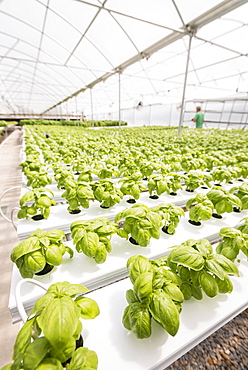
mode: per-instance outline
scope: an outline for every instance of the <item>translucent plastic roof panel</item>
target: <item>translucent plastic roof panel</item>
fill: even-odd
[[[87,34],[88,39],[93,42],[103,54],[107,55],[112,65],[117,65],[129,58],[133,56],[137,51],[133,44],[115,20],[106,10],[102,10],[94,21],[94,25],[90,28]]]
[[[136,0],[135,2],[132,0],[119,1],[113,0],[108,0],[105,7],[111,10],[124,14],[128,16],[134,17],[145,21],[175,29],[182,27],[182,23],[179,15],[171,0],[152,0],[154,1],[146,0]]]
[[[62,111],[75,110],[77,101],[81,111],[91,109],[90,90],[93,96],[94,110],[98,111],[112,107],[118,108],[119,86],[119,72],[121,72],[121,103],[123,107],[134,106],[142,98],[147,104],[164,102],[176,99],[180,102],[182,97],[189,43],[189,30],[193,29],[186,94],[186,98],[212,96],[228,94],[247,90],[248,82],[247,46],[248,30],[247,23],[248,1],[242,0],[188,0],[117,0],[2,0],[0,4],[0,68],[2,105],[10,109],[39,113],[54,111],[58,112]]]
[[[94,7],[85,3],[81,2],[68,0],[63,2],[63,6],[61,6],[61,0],[50,0],[49,7],[51,12],[57,13],[57,17],[61,17],[62,20],[76,30],[81,34],[85,33],[91,21],[95,16],[98,11],[98,7]],[[98,5],[99,4],[98,0],[92,3]],[[65,34],[64,30],[62,30],[61,34]],[[75,44],[75,39],[72,38],[74,42]],[[69,30],[69,36],[71,35]]]
[[[168,35],[171,31],[165,28],[161,27],[148,23],[123,16],[122,15],[114,14],[114,17],[125,31],[139,51],[141,51],[151,45],[158,40],[163,38]]]
[[[96,47],[94,43],[90,42],[88,39],[84,38],[74,53],[74,57],[69,60],[68,65],[73,66],[75,65],[74,59],[75,57],[78,61],[82,60],[86,66],[90,65],[92,70],[98,69],[96,70],[99,70],[110,71],[113,67],[112,63],[110,61],[105,55],[103,52],[99,52],[98,48]],[[76,60],[76,65],[78,65],[77,61]],[[91,79],[94,80],[94,78]]]

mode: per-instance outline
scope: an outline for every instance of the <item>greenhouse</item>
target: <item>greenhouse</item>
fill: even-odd
[[[0,0],[0,49],[1,83],[0,106],[0,136],[1,180],[0,184],[1,270],[1,343],[0,370],[102,370],[247,369],[248,247],[248,27],[247,23],[248,1],[242,0],[153,0],[120,1],[104,0]]]

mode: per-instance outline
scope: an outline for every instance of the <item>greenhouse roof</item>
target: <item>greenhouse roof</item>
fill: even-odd
[[[86,0],[0,0],[0,60],[1,92],[0,107],[1,113],[59,113],[63,112],[78,113],[90,108],[93,100],[94,110],[117,108],[120,94],[122,107],[130,107],[139,104],[168,103],[181,100],[184,86],[186,81],[185,99],[214,98],[233,95],[237,92],[246,93],[248,84],[248,26],[247,21],[248,7],[247,0],[227,0],[223,1],[209,0]],[[188,59],[188,75],[185,72]]]

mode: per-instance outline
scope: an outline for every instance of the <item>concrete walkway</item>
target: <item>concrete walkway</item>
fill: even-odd
[[[11,280],[13,264],[10,260],[10,254],[14,246],[18,245],[18,239],[16,231],[12,224],[7,221],[0,215],[0,259],[1,263],[0,276],[0,336],[1,340],[0,363],[0,368],[5,365],[11,362],[12,352],[13,345],[20,327],[20,323],[12,324],[12,319],[8,308],[8,304]],[[20,158],[21,140],[22,132],[19,130],[15,130],[0,146],[0,195],[6,190],[14,186],[21,185],[21,168],[17,166],[21,162]],[[9,218],[11,217],[11,210],[19,204],[20,189],[13,189],[3,197],[0,205],[4,214]]]

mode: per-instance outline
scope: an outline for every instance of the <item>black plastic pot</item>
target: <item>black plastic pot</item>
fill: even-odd
[[[187,192],[194,192],[194,190],[186,189]]]
[[[175,196],[177,195],[177,193],[171,192],[170,195]]]
[[[242,182],[245,180],[241,179],[236,180]]]
[[[208,187],[206,186],[201,186],[202,189],[208,189]]]
[[[54,267],[54,266],[47,263],[46,262],[45,268],[44,266],[43,270],[39,271],[40,272],[35,273],[35,275],[39,275],[40,276],[48,274]]]
[[[136,203],[136,200],[134,199],[129,199],[125,202],[132,204]]]
[[[75,209],[77,210],[72,210],[68,212],[71,214],[78,214],[82,211],[79,209]]]
[[[242,211],[237,207],[233,207],[233,211],[237,213],[240,213]]]
[[[213,185],[221,187],[221,184],[217,183]]]
[[[161,230],[165,233],[169,235],[173,235],[173,233],[169,233],[168,230],[168,226],[163,226]]]
[[[34,221],[37,221],[45,219],[44,218],[44,216],[39,214],[40,215],[35,215],[31,217]]]
[[[101,205],[99,206],[103,209],[106,209],[111,208],[106,206]]]
[[[195,226],[200,226],[201,224],[202,223],[198,221],[198,222],[192,220],[188,220],[189,223]]]
[[[214,213],[213,212],[212,217],[219,219],[223,218],[222,217],[222,216],[216,213]]]
[[[134,238],[130,237],[129,240],[132,244],[137,245],[139,245]]]
[[[150,195],[149,198],[152,199],[158,199],[160,197],[157,195]]]

